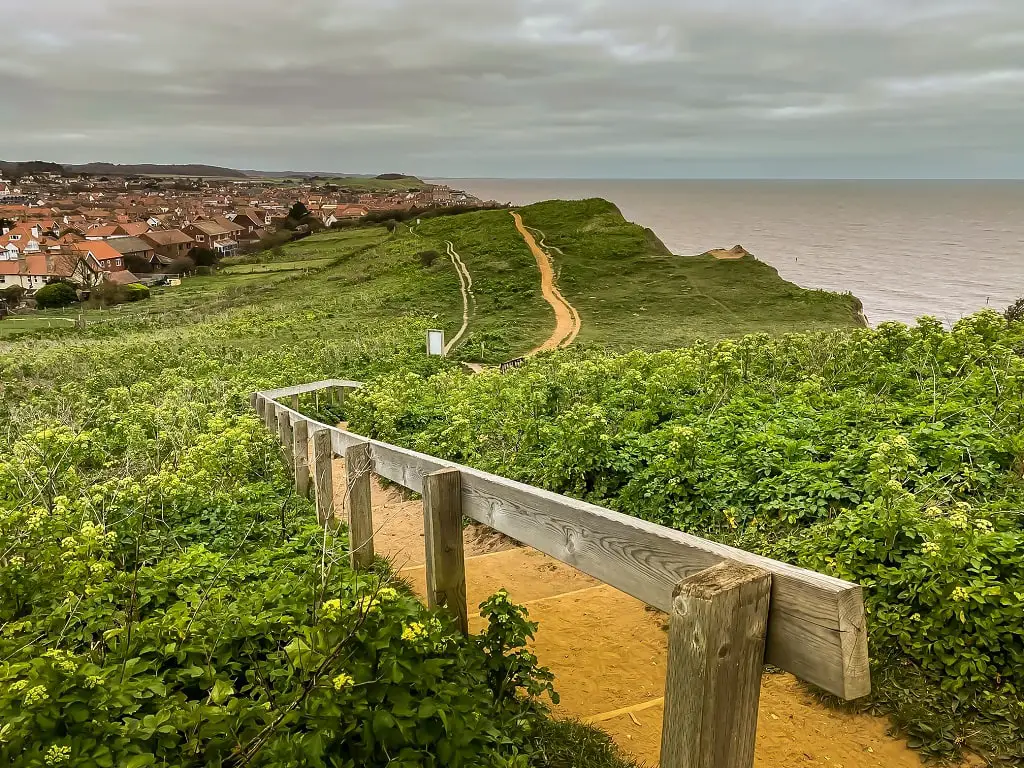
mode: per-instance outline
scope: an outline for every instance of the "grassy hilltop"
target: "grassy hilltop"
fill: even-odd
[[[352,756],[351,764],[582,768],[580,743],[601,753],[587,766],[624,766],[592,731],[553,725],[535,705],[494,692],[494,665],[541,692],[544,672],[515,651],[528,628],[498,603],[483,609],[517,631],[500,635],[497,655],[439,623],[398,585],[352,574],[345,564],[345,535],[321,532],[308,502],[291,494],[277,445],[247,406],[251,391],[338,376],[369,383],[339,414],[363,432],[863,583],[869,611],[876,707],[891,712],[916,746],[943,757],[969,747],[1000,766],[1024,761],[1024,581],[1024,480],[1024,324],[986,311],[946,330],[936,321],[858,329],[858,302],[849,296],[799,289],[760,261],[670,255],[653,234],[625,221],[611,203],[546,202],[518,210],[552,254],[562,292],[582,316],[579,348],[543,355],[515,371],[467,376],[455,360],[503,361],[532,349],[550,334],[554,314],[541,295],[536,262],[506,211],[486,211],[382,227],[330,231],[154,293],[152,299],[110,310],[84,309],[85,329],[58,311],[0,323],[0,751],[2,765],[215,765],[298,766],[330,750]],[[459,279],[445,252],[450,240],[472,275],[475,301],[466,339],[448,360],[424,356],[424,331],[443,326],[450,339],[463,320]],[[368,617],[358,606],[382,585],[390,587]]]

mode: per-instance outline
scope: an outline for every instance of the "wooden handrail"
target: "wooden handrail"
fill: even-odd
[[[343,457],[350,446],[365,446],[373,472],[414,492],[423,493],[425,477],[448,468],[460,472],[462,514],[576,568],[665,612],[672,613],[674,590],[682,582],[719,563],[730,562],[762,569],[772,576],[764,660],[847,700],[870,693],[866,620],[861,586],[711,541],[529,485],[376,440],[315,421],[275,400],[328,388],[360,388],[359,382],[327,381],[255,393],[251,403],[267,421],[270,410],[294,423],[304,421],[311,441],[325,430],[330,434],[331,454]]]

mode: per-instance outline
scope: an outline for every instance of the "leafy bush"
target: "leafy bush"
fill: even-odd
[[[22,302],[27,291],[22,285],[11,285],[0,290],[0,299],[4,300],[11,309],[18,307]]]
[[[267,349],[239,349],[226,364],[221,340],[231,334],[246,338],[270,324],[278,334],[310,325],[307,312],[284,318],[244,311],[220,317],[195,336],[137,333],[121,340],[99,325],[74,345],[24,346],[0,353],[0,377],[18,385],[0,390],[0,421],[9,440],[0,461],[0,723],[0,764],[12,766],[307,766],[325,760],[340,766],[484,766],[524,768],[539,751],[545,711],[536,697],[551,693],[551,677],[523,647],[536,626],[501,593],[482,606],[490,628],[477,638],[464,638],[449,621],[428,611],[384,572],[357,576],[348,569],[345,537],[306,523],[316,518],[309,502],[292,495],[275,440],[248,411],[247,392],[283,381],[317,379],[330,364],[366,375],[404,360],[437,368],[419,352],[423,326],[411,323],[375,328],[375,348],[390,352],[368,356],[362,340],[342,339],[295,355],[277,344]]]
[[[192,259],[187,256],[183,256],[172,261],[167,270],[169,274],[187,275],[192,274],[196,269],[196,264]]]
[[[149,298],[151,289],[141,284],[120,284],[109,281],[104,281],[90,290],[90,302],[107,307]]]
[[[55,282],[44,286],[37,291],[34,296],[37,307],[41,309],[62,308],[78,301],[77,291],[74,285],[66,282]]]
[[[135,283],[124,286],[125,290],[125,300],[128,302],[134,302],[150,298],[151,292],[149,287],[140,283]]]
[[[421,266],[428,268],[432,266],[439,257],[440,259],[440,254],[435,250],[426,250],[418,253],[417,255],[420,262]]]
[[[569,353],[540,358],[515,371],[467,377],[446,373],[429,379],[400,374],[385,378],[350,399],[346,416],[356,431],[612,507],[648,520],[744,546],[860,582],[865,588],[873,658],[878,667],[913,665],[931,687],[954,696],[957,708],[940,714],[956,720],[959,742],[927,736],[936,712],[912,724],[915,736],[939,752],[954,750],[968,739],[979,749],[1004,749],[980,741],[978,723],[995,723],[1016,759],[1024,742],[1024,480],[1024,327],[988,310],[958,322],[951,331],[926,317],[913,328],[887,323],[872,331],[745,338],[670,352],[612,355]]]
[[[1024,297],[1022,297],[1008,307],[1005,311],[1004,316],[1009,323],[1024,321]]]

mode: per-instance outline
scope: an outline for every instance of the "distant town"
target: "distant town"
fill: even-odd
[[[389,216],[407,218],[416,211],[448,207],[481,206],[485,203],[463,191],[394,173],[373,177],[305,178],[212,178],[173,176],[107,175],[71,171],[45,162],[12,172],[0,170],[0,301],[31,304],[32,297],[42,286],[61,281],[86,290],[108,282],[118,284],[151,283],[165,275],[178,275],[237,254],[263,250],[324,228],[350,226],[366,221],[386,222]]]

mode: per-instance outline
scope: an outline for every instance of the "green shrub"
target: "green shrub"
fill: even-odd
[[[130,302],[138,301],[150,298],[151,292],[149,287],[140,283],[125,285],[125,301]]]
[[[615,355],[566,353],[539,358],[514,371],[468,377],[446,373],[430,379],[407,375],[388,376],[349,398],[346,416],[355,431],[611,507],[637,517],[743,546],[858,582],[864,585],[875,670],[914,666],[920,678],[957,706],[907,723],[917,739],[938,753],[954,751],[966,742],[981,750],[1024,758],[1024,530],[1024,327],[988,310],[962,320],[947,332],[938,321],[924,317],[915,328],[886,323],[873,331],[746,338],[668,352]],[[951,741],[926,731],[938,718],[954,719],[957,738]]]
[[[41,309],[62,308],[78,301],[77,290],[72,284],[65,282],[55,282],[44,286],[37,291],[34,296],[37,307]]]
[[[9,308],[13,309],[19,306],[22,302],[27,291],[22,285],[10,285],[3,289],[0,289],[0,299],[5,300]]]
[[[427,268],[431,267],[440,256],[439,252],[435,250],[426,250],[418,253],[417,256],[420,262],[421,266]]]

